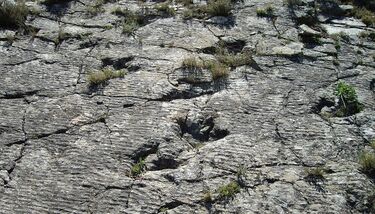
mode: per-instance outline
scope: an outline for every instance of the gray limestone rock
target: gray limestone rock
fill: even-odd
[[[369,38],[359,38],[362,32],[375,30],[346,14],[354,8],[331,1],[303,0],[289,7],[281,0],[253,0],[235,1],[228,17],[206,15],[201,18],[185,19],[187,6],[176,2],[168,2],[176,13],[168,18],[154,8],[160,1],[97,1],[81,0],[46,4],[36,1],[25,1],[27,7],[39,11],[28,16],[24,26],[28,30],[0,28],[0,213],[273,213],[371,213],[374,209],[374,179],[361,166],[359,158],[363,151],[375,152],[369,144],[375,139],[375,43]],[[342,117],[336,113],[340,102],[335,90],[340,80],[353,86],[363,107],[359,113]],[[104,70],[125,71],[124,77],[106,76],[97,86],[90,83],[92,72]],[[257,17],[257,8],[273,7],[272,17]],[[184,59],[193,57],[200,61],[194,66],[183,66]],[[123,33],[123,27],[130,24],[134,28],[132,33]],[[194,5],[206,5],[208,1],[194,1]],[[123,9],[123,14],[112,12],[117,8]],[[129,11],[140,14],[131,16]]]

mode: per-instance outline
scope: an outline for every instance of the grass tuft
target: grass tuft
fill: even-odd
[[[131,170],[131,174],[134,178],[135,177],[139,176],[142,172],[144,172],[146,168],[145,163],[143,159],[139,159],[139,161],[135,164],[132,166]]]
[[[24,2],[25,1],[18,1],[18,2],[14,4],[10,3],[7,1],[2,1],[4,2],[0,2],[0,27],[9,28],[21,28],[25,27],[25,21],[29,12],[29,11]]]
[[[175,10],[171,7],[170,7],[168,2],[164,2],[166,3],[161,3],[155,6],[155,9],[159,12],[164,14],[162,15],[170,16],[174,16],[176,14]]]
[[[117,78],[122,78],[125,76],[125,72],[122,70],[116,71],[109,69],[103,69],[103,70],[90,73],[88,76],[88,81],[91,86],[99,85],[103,84],[110,79]]]
[[[206,7],[206,13],[212,16],[228,16],[232,13],[231,12],[233,6],[231,0],[213,0],[209,1]]]
[[[374,177],[375,175],[375,153],[365,152],[361,154],[359,158],[359,162],[361,165],[361,170],[365,173],[372,177]]]
[[[257,16],[261,17],[265,17],[270,18],[274,17],[274,10],[272,6],[270,5],[269,5],[264,8],[259,8],[256,10]]]
[[[226,185],[219,187],[219,189],[217,191],[219,195],[219,199],[228,199],[233,198],[236,193],[240,192],[240,187],[238,183],[234,181],[232,181]]]

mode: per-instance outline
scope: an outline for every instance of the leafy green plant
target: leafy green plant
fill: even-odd
[[[11,3],[7,1],[2,1],[4,2],[0,2],[0,27],[9,28],[21,28],[25,27],[25,22],[26,18],[29,13],[29,11],[24,2],[25,1],[19,1],[16,3]]]
[[[146,162],[142,159],[139,159],[139,161],[137,163],[132,166],[131,171],[130,171],[132,176],[135,177],[139,176],[142,172],[144,172],[146,168],[145,163]]]
[[[219,189],[217,191],[219,195],[219,199],[226,199],[233,198],[235,194],[240,192],[240,188],[239,184],[235,181],[232,181],[226,185],[219,187]]]
[[[88,81],[91,86],[104,84],[104,83],[110,79],[117,78],[122,78],[125,76],[125,72],[122,70],[116,71],[109,69],[102,69],[104,70],[93,72],[91,72],[88,76]]]
[[[356,92],[353,86],[347,84],[343,82],[339,82],[336,88],[336,96],[338,96],[339,100],[339,107],[336,113],[337,116],[348,116],[359,112],[362,110],[363,106],[358,100]]]

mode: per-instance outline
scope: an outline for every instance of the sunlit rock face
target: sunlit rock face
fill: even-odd
[[[268,213],[374,213],[374,171],[365,170],[361,164],[361,153],[375,153],[370,144],[375,138],[375,56],[374,29],[350,15],[355,6],[328,1],[308,0],[286,2],[282,0],[207,1],[96,1],[86,0],[76,1],[49,0],[44,1],[26,1],[24,7],[30,11],[29,15],[9,24],[0,23],[0,213]],[[337,86],[340,81],[353,88],[361,107],[359,111],[346,111],[348,101],[338,94]],[[3,5],[20,6],[20,1],[7,1]]]

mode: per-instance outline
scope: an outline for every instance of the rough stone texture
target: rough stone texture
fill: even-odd
[[[359,169],[358,156],[375,137],[375,42],[358,37],[359,33],[370,29],[354,18],[332,18],[323,11],[312,18],[309,12],[318,1],[307,1],[293,9],[286,6],[282,0],[246,0],[235,4],[231,17],[211,17],[205,20],[182,20],[183,5],[177,5],[177,16],[166,18],[155,16],[131,35],[122,34],[120,17],[110,14],[115,7],[141,9],[139,1],[113,1],[103,5],[104,12],[95,16],[87,15],[87,8],[94,1],[82,0],[58,6],[48,7],[35,1],[26,1],[28,7],[38,9],[41,13],[29,17],[26,24],[36,29],[35,35],[24,35],[14,30],[0,28],[0,213],[289,213],[370,213],[371,192],[375,187],[374,182]],[[195,56],[204,59],[214,59],[212,48],[222,40],[236,51],[247,50],[253,53],[253,64],[232,68],[227,79],[214,81],[208,70],[203,70],[200,79],[189,82],[182,64],[184,58]],[[362,112],[348,117],[325,117],[335,103],[335,87],[339,80],[354,85],[364,108]],[[105,67],[127,70],[125,77],[111,80],[96,88],[89,87],[87,79],[89,72]],[[227,200],[220,200],[217,191],[219,187],[237,179],[241,185],[240,192]],[[271,19],[257,17],[256,10],[269,4],[273,5],[275,17]],[[141,158],[145,160],[146,170],[138,178],[130,175],[131,168]],[[347,32],[349,38],[340,40],[339,50],[334,40],[320,30],[319,25],[329,33]],[[310,180],[308,171],[317,167],[325,168],[324,179]],[[303,36],[323,36],[317,44],[309,43]],[[204,202],[203,197],[206,192],[212,192],[213,202]],[[353,8],[343,5],[336,7],[339,14]],[[64,39],[56,40],[62,32],[67,35]],[[16,35],[15,39],[11,44],[6,38]],[[146,1],[144,5],[152,6],[156,2]],[[313,26],[309,25],[311,19],[319,23]]]

